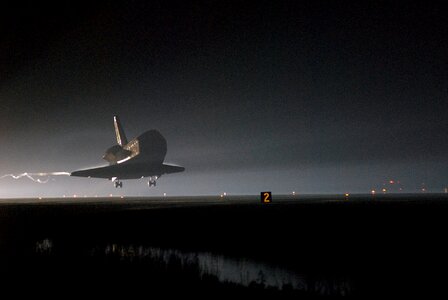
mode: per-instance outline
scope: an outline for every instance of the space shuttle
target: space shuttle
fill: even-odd
[[[122,180],[148,178],[148,187],[156,186],[156,182],[162,175],[183,172],[186,168],[179,166],[165,164],[164,161],[167,151],[167,144],[166,140],[159,131],[153,129],[145,132],[132,140],[128,141],[118,116],[114,116],[114,126],[117,144],[108,148],[102,158],[107,161],[110,165],[102,167],[80,170],[70,173],[71,176],[94,178],[102,178],[112,180],[116,188],[122,188],[123,184]]]

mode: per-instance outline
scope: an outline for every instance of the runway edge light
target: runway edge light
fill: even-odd
[[[264,204],[271,203],[272,201],[272,193],[269,191],[265,191],[267,192],[261,192],[260,195],[260,199],[262,204]]]

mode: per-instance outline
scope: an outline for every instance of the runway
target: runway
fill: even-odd
[[[241,205],[261,205],[261,195],[200,195],[198,196],[174,196],[152,197],[120,196],[90,197],[62,197],[58,198],[54,197],[48,198],[12,198],[0,199],[0,206],[23,205],[100,205],[107,206],[111,205],[124,206],[132,206],[136,209],[141,208],[156,208],[184,206]],[[375,195],[367,194],[297,194],[273,194],[273,201],[267,205],[304,204],[346,203],[379,202],[386,203],[409,202],[448,201],[448,194],[437,193],[419,194],[404,194],[379,194]]]

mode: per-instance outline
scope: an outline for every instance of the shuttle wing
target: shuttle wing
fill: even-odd
[[[128,162],[124,163],[101,167],[89,169],[80,170],[72,172],[69,176],[84,177],[101,178],[110,179],[114,178],[123,179],[136,179],[144,177],[156,176],[160,176],[164,174],[168,174],[182,172],[186,169],[183,167],[164,164],[156,164],[138,163]]]

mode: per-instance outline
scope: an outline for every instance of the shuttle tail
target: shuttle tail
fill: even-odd
[[[123,146],[127,144],[128,142],[120,121],[118,117],[119,116],[114,116],[114,124],[117,141],[117,143],[121,146]]]

